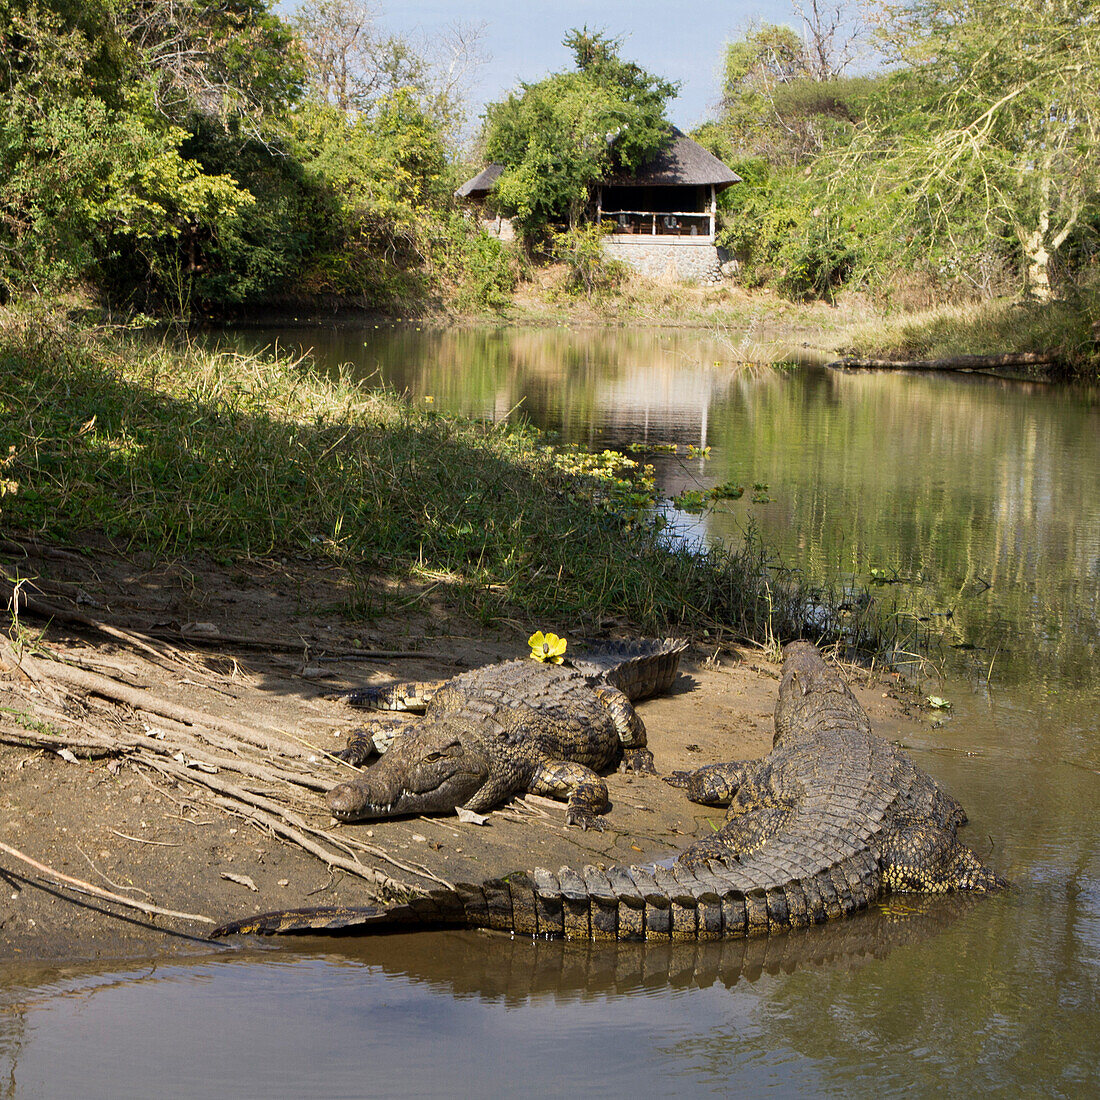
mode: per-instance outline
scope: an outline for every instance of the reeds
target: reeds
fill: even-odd
[[[1012,300],[987,301],[962,305],[943,305],[923,312],[898,314],[851,327],[841,339],[845,351],[858,357],[936,359],[962,354],[994,355],[1009,352],[1042,352],[1057,349],[1066,366],[1080,377],[1095,378],[1100,367],[1100,346],[1097,342],[1095,326],[1100,322],[1100,290],[1087,288],[1071,298],[1048,302]]]

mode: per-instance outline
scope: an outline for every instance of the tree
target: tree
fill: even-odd
[[[838,42],[838,25],[822,16],[815,2],[805,17],[808,29],[804,37],[789,27],[764,23],[750,28],[741,38],[726,45],[723,61],[723,83],[718,126],[725,131],[732,156],[762,156],[774,165],[797,164],[815,156],[846,133],[865,110],[875,81],[866,77],[842,77],[852,50],[850,37]]]
[[[301,96],[305,64],[288,26],[269,10],[272,0],[122,0],[111,8],[111,33],[124,43],[131,74],[144,83],[157,110],[172,122],[185,123],[192,113],[240,123],[254,136],[261,132],[263,118],[280,113]]]
[[[636,171],[670,139],[672,129],[663,112],[667,101],[676,94],[677,86],[619,58],[620,42],[586,29],[572,31],[563,42],[574,51],[577,70],[555,74],[535,84],[523,84],[521,92],[487,107],[482,138],[486,157],[506,167],[495,188],[494,201],[531,240],[551,222],[565,221],[574,228],[585,214],[593,184],[611,173]]]
[[[839,3],[830,5],[819,0],[793,0],[792,6],[802,20],[804,31],[804,53],[810,74],[816,81],[827,81],[839,77],[853,62],[860,51],[865,32],[862,20],[857,16],[853,17],[851,8]]]
[[[134,63],[132,46],[118,30],[118,9],[108,4],[26,6],[0,0],[0,54],[6,61],[0,72],[0,276],[11,290],[45,288],[82,279],[101,282],[105,262],[122,253],[143,262],[180,237],[187,227],[228,217],[253,200],[228,174],[210,174],[181,151],[188,134],[154,108],[156,74],[140,73]]]
[[[423,46],[407,37],[388,33],[378,26],[375,8],[364,0],[307,0],[295,16],[294,27],[306,53],[310,81],[314,97],[349,114],[371,113],[379,102],[402,90],[416,94],[420,106],[454,142],[464,124],[467,83],[473,72],[485,61],[480,47],[485,26],[456,22],[442,28]]]
[[[869,121],[847,167],[872,182],[880,195],[904,189],[914,211],[920,211],[933,235],[953,239],[968,229],[992,240],[1013,241],[1023,259],[1025,288],[1042,299],[1051,294],[1051,268],[1079,230],[1096,218],[1100,196],[1100,83],[1100,22],[1093,0],[1026,0],[1009,7],[991,0],[916,0],[908,5],[885,7],[884,37],[901,69],[894,79],[894,102],[909,104],[908,111],[884,111]]]

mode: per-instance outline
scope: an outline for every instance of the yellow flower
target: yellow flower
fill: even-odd
[[[540,661],[558,664],[562,663],[567,646],[567,641],[553,633],[537,631],[528,638],[528,643],[531,648],[530,658]]]

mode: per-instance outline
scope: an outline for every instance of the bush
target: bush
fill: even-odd
[[[518,280],[519,259],[516,251],[488,234],[469,217],[459,214],[453,214],[435,229],[432,240],[431,257],[437,280],[443,282],[458,309],[499,309],[509,304]]]
[[[625,273],[624,265],[608,257],[604,251],[603,240],[610,230],[607,226],[591,223],[563,232],[552,233],[550,241],[551,255],[565,264],[568,274],[567,292],[589,298],[611,291],[620,285]]]
[[[835,208],[830,208],[819,183],[795,169],[772,169],[759,157],[733,165],[744,182],[723,193],[723,224],[717,243],[734,253],[742,263],[742,282],[749,286],[773,283],[781,293],[792,299],[827,298],[853,274],[859,257],[857,235]]]

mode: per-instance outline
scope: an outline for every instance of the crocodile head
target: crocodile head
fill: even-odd
[[[338,785],[329,793],[328,802],[334,817],[346,821],[383,818],[416,814],[452,811],[463,805],[483,787],[489,776],[489,762],[478,741],[458,736],[446,723],[427,723],[418,726],[397,737],[388,751],[374,764],[351,781]]]

